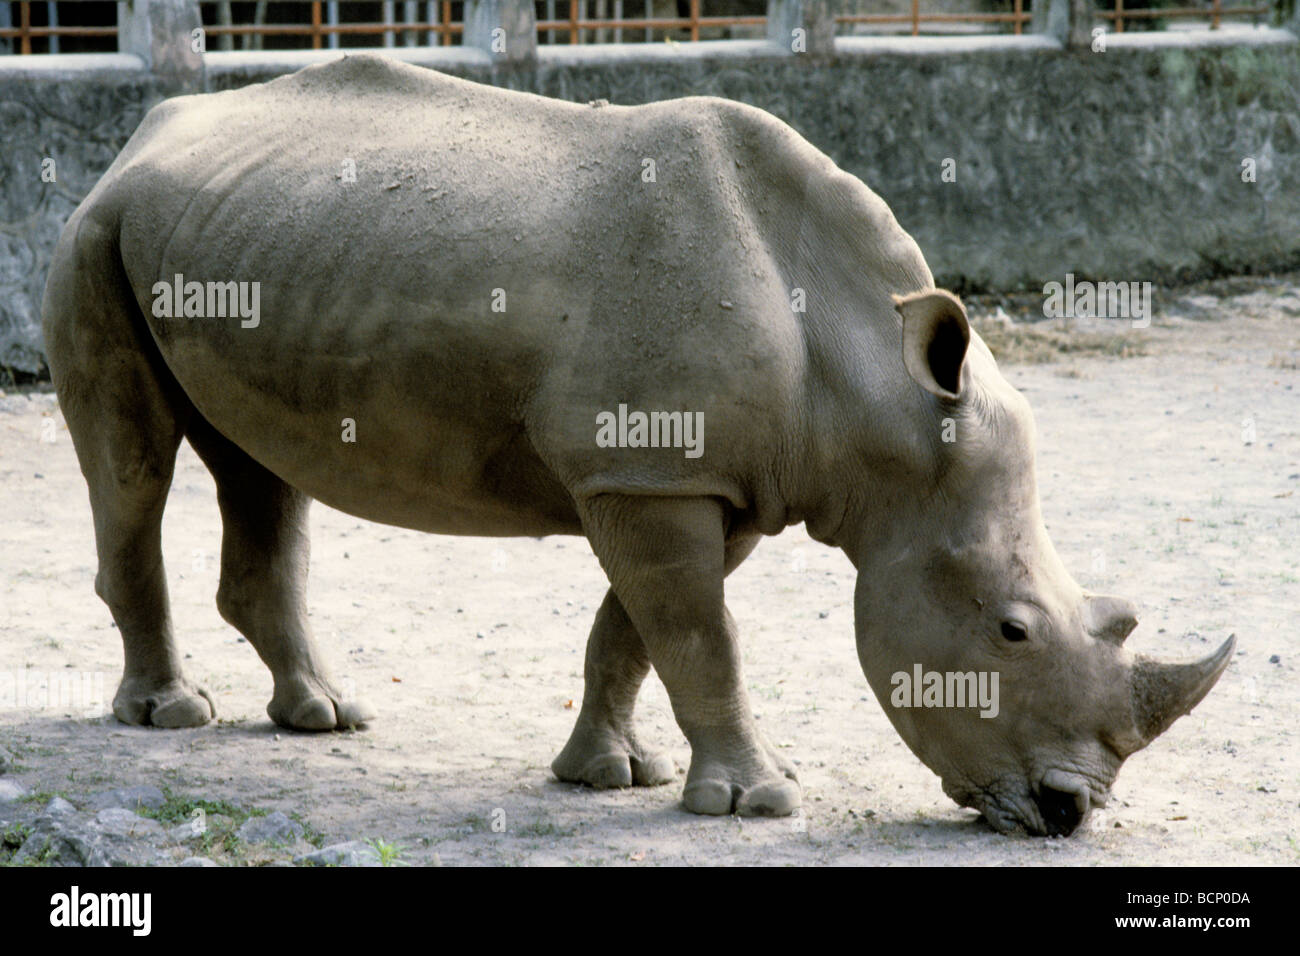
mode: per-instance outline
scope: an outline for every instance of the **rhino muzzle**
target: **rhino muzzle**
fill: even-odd
[[[1041,818],[1043,836],[1069,836],[1087,816],[1093,806],[1105,806],[1106,793],[1094,795],[1092,783],[1083,776],[1053,769],[1046,774],[1032,798]]]
[[[1120,690],[1122,698],[1114,712],[1125,729],[1120,733],[1103,733],[1100,738],[1107,756],[1103,761],[1088,761],[1089,773],[1058,768],[1027,772],[1023,776],[1013,773],[981,786],[969,787],[944,780],[944,789],[958,804],[978,810],[993,828],[1006,834],[1022,830],[1037,836],[1069,836],[1086,821],[1092,809],[1107,806],[1110,787],[1124,759],[1152,742],[1181,716],[1191,711],[1207,694],[1226,669],[1237,644],[1233,634],[1213,653],[1192,662],[1169,663],[1138,656],[1129,668],[1127,686]],[[1076,759],[1066,759],[1067,766],[1081,766]]]
[[[1052,788],[1043,787],[1034,799],[1044,823],[1045,836],[1069,836],[1086,816],[1086,810],[1079,810],[1074,794],[1064,791],[1058,791]]]

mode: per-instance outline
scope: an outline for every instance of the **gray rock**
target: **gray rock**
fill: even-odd
[[[0,774],[9,773],[16,762],[14,755],[4,748],[0,747]]]
[[[183,842],[200,837],[205,831],[199,829],[197,820],[192,819],[173,827],[167,832],[170,839],[176,842]]]
[[[94,826],[65,818],[44,817],[37,821],[33,831],[15,854],[11,862],[18,864],[30,862],[53,866],[68,867],[144,866],[166,864],[169,860],[148,844],[140,840],[120,837]]]
[[[12,863],[19,864],[31,862],[64,867],[74,866],[103,867],[112,865],[108,855],[99,845],[96,835],[79,828],[63,828],[53,821],[41,820],[13,856]]]
[[[147,785],[113,790],[98,793],[90,797],[88,804],[88,810],[95,811],[112,808],[119,808],[133,811],[140,807],[156,809],[162,806],[166,801],[165,795],[156,787]]]
[[[56,795],[50,801],[44,809],[43,814],[53,816],[60,816],[68,814],[75,814],[76,810],[75,806],[65,799]]]
[[[251,817],[242,824],[237,832],[238,838],[248,843],[261,843],[266,842],[289,843],[301,838],[304,832],[302,825],[291,819],[280,811],[275,811],[265,816],[259,817]]]
[[[16,781],[8,779],[0,779],[0,804],[10,803],[18,800],[26,794],[26,789]]]
[[[184,859],[177,865],[181,867],[218,867],[221,865],[206,857],[192,856]]]
[[[378,852],[371,846],[361,841],[352,841],[331,845],[295,858],[295,863],[319,866],[359,867],[378,867],[382,866]]]
[[[99,810],[95,817],[95,824],[105,832],[116,836],[138,838],[155,838],[163,836],[165,831],[157,821],[138,816],[130,810],[114,807]]]

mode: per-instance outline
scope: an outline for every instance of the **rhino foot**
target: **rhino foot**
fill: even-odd
[[[366,702],[358,699],[347,699],[329,682],[316,679],[310,680],[301,678],[288,682],[288,687],[277,684],[273,697],[267,708],[267,713],[275,723],[288,729],[304,731],[325,731],[361,728],[376,717],[376,710]]]
[[[123,678],[113,702],[113,712],[117,719],[126,724],[170,729],[203,726],[216,716],[215,705],[208,690],[180,676],[167,681],[144,677]]]
[[[676,775],[676,765],[667,754],[649,753],[626,734],[604,733],[580,725],[576,727],[564,749],[552,764],[552,770],[560,781],[585,784],[598,789],[628,788],[632,786],[658,786],[672,781]]]
[[[758,782],[740,782],[726,777],[708,776],[687,783],[683,793],[683,804],[689,812],[706,815],[725,815],[734,813],[740,816],[789,816],[801,806],[801,792],[798,783],[784,776],[767,777]]]
[[[742,816],[789,816],[801,806],[801,791],[793,764],[760,735],[761,756],[739,769],[707,758],[694,760],[683,795],[683,802],[687,811],[707,815],[724,815],[732,813]]]

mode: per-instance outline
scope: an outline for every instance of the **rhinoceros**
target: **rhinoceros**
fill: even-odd
[[[214,475],[224,527],[217,608],[260,654],[275,679],[268,714],[280,726],[316,731],[365,725],[375,711],[341,691],[313,643],[305,608],[310,500],[377,522],[445,535],[586,536],[610,582],[587,641],[582,708],[553,773],[597,788],[659,785],[675,779],[675,764],[634,732],[634,700],[653,666],[692,751],[682,803],[696,814],[789,815],[802,801],[794,767],[758,730],[745,687],[736,625],[724,602],[724,580],[762,539],[801,522],[814,540],[842,549],[856,567],[855,632],[863,672],[899,733],[957,803],[980,811],[996,830],[1068,835],[1106,797],[1121,764],[1199,702],[1226,668],[1235,642],[1193,663],[1155,662],[1123,646],[1137,622],[1130,602],[1083,592],[1061,564],[1039,515],[1031,409],[1003,377],[956,296],[937,287],[920,250],[877,194],[767,112],[720,98],[696,97],[630,107],[568,103],[474,83],[375,56],[358,54],[240,90],[170,99],[156,105],[62,232],[42,306],[49,366],[90,493],[99,566],[95,586],[122,632],[126,666],[112,709],[121,721],[167,728],[201,725],[214,717],[212,696],[185,676],[172,632],[159,529],[180,440],[187,439]],[[898,698],[898,674],[996,676],[997,707],[917,706]]]

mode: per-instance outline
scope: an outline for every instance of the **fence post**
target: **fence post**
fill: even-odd
[[[140,56],[147,70],[154,74],[169,94],[200,90],[203,85],[203,54],[205,39],[201,34],[202,22],[198,0],[127,0],[118,3],[119,51]]]
[[[1095,19],[1094,15],[1095,11],[1094,0],[1070,0],[1069,19],[1069,30],[1066,40],[1067,48],[1077,50],[1090,50],[1092,43],[1092,31],[1094,27]]]
[[[1033,5],[1033,32],[1052,36],[1068,49],[1090,49],[1092,42],[1091,32],[1094,24],[1094,11],[1093,0],[1044,0]]]
[[[829,59],[835,56],[835,13],[836,3],[832,0],[768,0],[767,13],[767,39],[788,54],[809,56],[814,59]]]
[[[1063,44],[1067,42],[1069,30],[1069,0],[1036,0],[1032,6],[1032,32],[1049,36]]]
[[[464,46],[477,48],[488,54],[494,63],[512,66],[528,66],[536,64],[537,32],[535,12],[532,0],[464,0]]]

